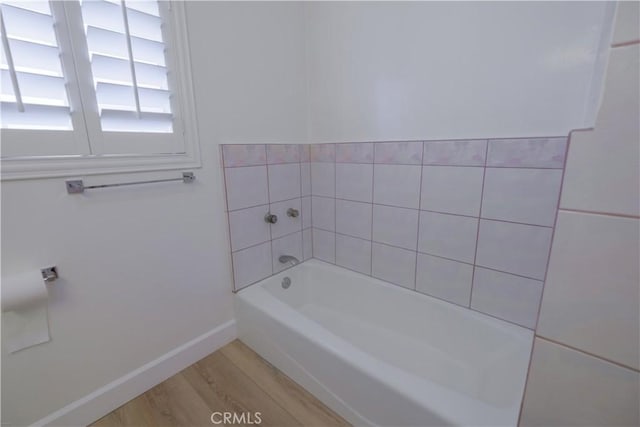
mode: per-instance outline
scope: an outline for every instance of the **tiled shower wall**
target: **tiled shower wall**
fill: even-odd
[[[312,255],[311,236],[311,212],[309,146],[293,144],[279,145],[223,145],[222,154],[224,167],[226,195],[235,289],[239,289],[284,269],[277,259],[284,254],[292,255],[301,260],[309,259]],[[267,223],[264,218],[267,213],[275,214],[279,220],[274,224]],[[299,216],[295,217],[287,216],[287,210],[291,208],[298,210]]]
[[[314,144],[310,146],[302,145],[226,145],[223,150],[236,290],[282,269],[276,258],[284,252],[306,259],[313,257],[510,321],[529,328],[535,327],[557,209],[567,138],[518,139],[371,143]],[[286,217],[286,208],[301,205],[302,218],[298,220]],[[262,219],[269,210],[279,216],[279,223],[270,226]]]
[[[529,328],[535,327],[557,209],[566,148],[566,138],[520,139],[337,144],[311,145],[313,257],[510,321]]]

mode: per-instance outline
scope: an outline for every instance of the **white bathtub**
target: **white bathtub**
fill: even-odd
[[[315,260],[310,260],[236,293],[236,312],[240,339],[350,422],[357,425],[400,426],[483,425],[490,426],[516,425],[525,381],[533,335],[532,331],[363,275]],[[283,289],[281,282],[286,275],[293,281],[289,289]]]

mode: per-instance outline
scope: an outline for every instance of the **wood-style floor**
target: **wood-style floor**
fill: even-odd
[[[238,414],[260,412],[261,426],[348,426],[349,424],[313,396],[242,343],[236,340],[227,345],[139,396],[92,424],[96,427],[117,426],[212,426],[211,416],[213,412],[234,412]]]

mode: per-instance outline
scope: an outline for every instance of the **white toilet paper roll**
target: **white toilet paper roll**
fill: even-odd
[[[8,277],[2,281],[0,297],[1,301],[3,335],[2,349],[12,353],[50,340],[47,309],[48,295],[46,285],[39,270]]]
[[[47,299],[48,295],[45,282],[40,271],[36,270],[8,277],[7,279],[2,281],[1,296],[1,306],[2,312],[19,310],[27,308],[37,304]]]

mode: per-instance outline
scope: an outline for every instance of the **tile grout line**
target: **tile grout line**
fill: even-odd
[[[479,237],[482,213],[482,208],[484,196],[484,191],[486,172],[487,168],[489,147],[490,141],[486,140],[485,155],[482,181],[480,199],[480,204],[478,213],[478,217],[476,238],[472,271],[471,284],[469,294],[469,301],[468,308],[471,309],[473,291],[476,268],[476,264],[479,242]]]
[[[269,277],[274,274],[273,261],[273,233],[272,228],[273,224],[269,223],[270,249],[270,256],[271,274],[263,278]],[[270,191],[269,168],[269,164],[265,165],[266,170],[267,186],[267,196],[269,209],[268,211],[271,215],[271,198]],[[265,159],[267,159],[267,154],[266,143],[265,146]]]
[[[535,345],[535,339],[537,335],[537,330],[539,323],[543,299],[544,293],[546,286],[548,273],[553,247],[553,243],[559,214],[565,175],[568,161],[569,153],[573,131],[571,131],[566,139],[566,143],[561,178],[556,207],[556,211],[553,226],[551,232],[550,243],[545,270],[542,287],[538,304],[538,308],[533,329],[534,333],[534,337],[531,347],[527,369],[527,374],[525,380],[518,417],[518,425],[520,425],[523,411],[526,393],[526,389],[530,378],[532,362]]]
[[[621,368],[627,369],[640,374],[640,369],[632,367],[605,357],[590,352],[570,345],[547,337],[539,335],[536,333],[534,338],[539,339],[563,347],[580,353],[587,356],[598,359],[607,363],[615,365]]]
[[[425,255],[466,265],[496,272],[512,276],[526,279],[542,283],[543,279],[523,275],[482,265],[476,265],[471,262],[461,260],[428,252],[418,251],[418,254]],[[314,229],[328,233],[334,233],[338,235],[364,241],[366,241],[380,245],[411,252],[416,252],[414,250],[380,241],[362,238],[362,237],[352,235],[345,233],[325,229],[317,227],[313,227]],[[468,308],[470,307],[464,306],[462,306]],[[310,229],[308,228],[304,230]]]
[[[244,210],[249,209],[257,208],[258,207],[268,206],[272,203],[267,202],[262,204],[249,206],[235,209],[231,210],[228,210],[227,213],[233,213]],[[292,198],[274,201],[272,202],[273,204],[287,202],[300,198],[301,197],[296,197]]]
[[[309,195],[310,217],[311,251],[310,259],[315,258],[314,252],[314,248],[313,215],[313,184],[312,161],[311,155],[313,144],[308,144],[309,150]]]
[[[300,206],[300,213],[299,211],[300,219],[301,234],[300,238],[301,242],[301,248],[300,246],[301,252],[301,262],[305,261],[304,254],[304,218],[305,216],[303,211],[303,207],[302,174],[302,146],[296,145],[298,156],[299,181]]]
[[[491,138],[487,137],[469,138],[430,139],[425,141],[430,142],[445,142],[468,141],[475,141],[492,140],[503,141],[507,140],[511,141],[516,140],[522,140],[553,139],[566,138],[566,135],[559,135],[554,135],[527,136],[513,137],[495,137]],[[316,142],[315,145],[319,145],[332,144],[337,145],[358,144],[360,143],[365,144],[400,143],[423,142],[423,139],[406,139],[404,140],[384,140],[350,141],[328,142]],[[239,145],[261,145],[259,144],[236,144]]]
[[[424,161],[425,149],[426,144],[423,140],[422,145],[420,176],[418,199],[418,219],[416,239],[415,249],[416,255],[415,254],[414,277],[414,287],[413,289],[417,291],[417,287],[418,277],[417,275],[418,265],[419,250],[420,232],[421,216],[420,211],[422,199],[422,192],[424,165],[423,166]]]
[[[605,212],[585,210],[578,209],[562,208],[558,207],[558,211],[583,214],[603,216],[607,216],[619,218],[640,219],[640,215],[625,214]]]
[[[369,257],[370,259],[369,276],[373,277],[373,242],[374,220],[374,205],[375,183],[375,175],[376,165],[375,161],[376,153],[375,145],[372,146],[373,152],[372,160],[371,191],[371,214],[370,237],[371,241],[370,246],[370,252]]]
[[[335,144],[332,144],[333,150],[333,230],[333,263],[338,266],[338,241],[335,230],[338,228],[338,215],[337,213],[338,209],[336,201],[336,197],[338,184],[338,171],[336,166],[337,148]]]
[[[227,224],[230,254],[232,279],[232,292],[237,292],[236,285],[235,272],[235,268],[233,258],[233,250],[231,240],[230,213],[228,208],[229,204],[228,199],[228,193],[226,175],[226,171],[224,155],[224,145],[220,144],[220,150],[223,169],[223,182],[225,195]]]
[[[367,202],[359,200],[346,199],[342,198],[336,198],[336,200],[344,201],[363,204],[373,204],[378,206],[422,212],[428,212],[443,215],[462,217],[465,218],[478,219],[486,221],[499,222],[511,224],[550,229],[552,229],[554,225],[545,225],[521,222],[510,220],[486,217],[482,217],[456,213],[440,211],[425,209],[421,209],[403,206],[392,205],[386,204]],[[313,197],[332,199],[330,196],[318,195],[314,195]]]
[[[636,39],[634,40],[630,40],[630,41],[614,43],[610,45],[610,49],[620,48],[622,47],[626,47],[639,44],[640,42],[640,40]]]

